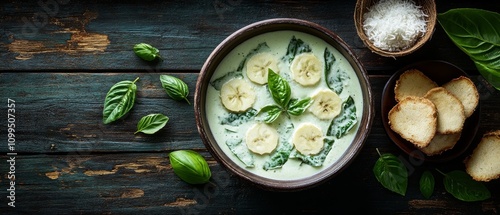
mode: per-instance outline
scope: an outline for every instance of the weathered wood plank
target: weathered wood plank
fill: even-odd
[[[430,199],[423,198],[418,189],[418,177],[424,169],[434,169],[436,166],[415,166],[415,170],[410,172],[410,183],[407,195],[403,197],[389,191],[378,184],[371,171],[375,159],[373,145],[374,141],[368,141],[368,147],[373,151],[363,153],[345,170],[338,176],[317,187],[303,191],[290,193],[270,192],[252,186],[227,172],[205,152],[201,152],[208,161],[213,174],[209,184],[194,186],[183,182],[174,174],[168,160],[168,153],[79,154],[75,153],[64,155],[21,155],[16,157],[16,208],[8,208],[5,199],[1,201],[0,209],[18,214],[34,213],[41,214],[133,214],[137,212],[151,214],[205,214],[209,212],[227,214],[253,214],[264,213],[295,214],[299,213],[314,214],[363,212],[367,210],[385,214],[429,213],[436,214],[492,214],[500,209],[499,198],[495,191],[499,189],[500,183],[494,182],[486,184],[493,193],[493,198],[482,202],[465,204],[445,192],[441,183],[442,177],[436,173],[436,191]],[[442,165],[437,167],[444,171],[456,168]],[[0,171],[4,173],[9,172],[5,165],[0,165]],[[0,160],[7,160],[7,156],[1,155]],[[5,184],[6,178],[2,177],[0,183]],[[352,206],[353,203],[362,207]]]
[[[165,59],[158,67],[164,69],[198,70],[211,52],[221,41],[238,29],[251,23],[265,19],[281,17],[291,17],[313,21],[335,32],[349,44],[369,70],[391,70],[418,60],[439,59],[450,61],[467,70],[474,70],[474,66],[467,56],[454,46],[438,25],[431,41],[421,50],[408,57],[403,57],[396,60],[375,55],[368,50],[357,36],[352,15],[355,1],[308,1],[307,3],[291,1],[277,1],[267,2],[214,0],[214,1],[175,2],[167,1],[122,1],[118,3],[111,1],[88,2],[84,1],[62,1],[53,5],[44,5],[55,1],[12,2],[4,3],[1,11],[0,24],[2,28],[0,32],[0,71],[15,70],[117,69],[125,70],[132,69],[148,70],[149,64],[134,56],[132,49],[133,45],[140,42],[147,42],[160,49]],[[442,0],[436,2],[439,13],[455,7],[472,7],[500,11],[500,7],[495,0],[481,1],[468,1],[464,0],[451,2]]]

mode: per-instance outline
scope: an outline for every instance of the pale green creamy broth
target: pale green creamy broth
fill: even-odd
[[[294,180],[310,176],[327,168],[338,160],[345,152],[352,142],[358,128],[358,124],[362,114],[363,99],[360,84],[355,72],[347,60],[334,48],[317,37],[299,32],[291,31],[278,31],[264,34],[251,38],[235,48],[223,59],[213,75],[207,91],[206,106],[208,122],[212,133],[219,146],[233,161],[247,171],[263,177],[282,180]],[[317,117],[307,110],[299,116],[288,116],[282,113],[277,120],[269,124],[277,130],[279,137],[278,146],[271,153],[260,155],[252,152],[246,147],[245,138],[247,130],[256,123],[259,117],[254,116],[262,107],[275,103],[268,89],[266,84],[255,84],[247,78],[245,64],[251,56],[263,52],[268,52],[278,59],[279,75],[289,83],[291,90],[291,98],[302,98],[311,97],[320,89],[331,89],[338,92],[338,96],[344,103],[349,100],[354,103],[350,109],[343,110],[341,114],[332,120],[322,120]],[[309,47],[305,52],[312,53],[320,60],[323,67],[322,71],[325,71],[325,62],[334,59],[328,71],[322,72],[321,78],[317,84],[305,87],[299,84],[290,77],[290,57],[295,57],[290,52],[289,43],[300,41],[304,42],[297,47],[298,52],[304,51],[304,47]],[[235,114],[228,110],[222,105],[220,95],[220,88],[223,83],[236,78],[240,78],[247,81],[255,91],[256,99],[250,110],[244,113]],[[316,157],[312,156],[310,160],[316,167],[305,161],[293,146],[290,139],[295,129],[304,123],[311,123],[320,128],[327,139],[332,141],[324,146],[322,151]],[[334,127],[343,128],[343,124],[354,123],[342,136],[338,137],[328,132],[333,120],[339,121]],[[273,156],[286,161],[282,166],[267,168]],[[333,57],[325,58],[325,48]],[[339,120],[343,116],[352,120]],[[356,112],[349,113],[354,106]],[[282,154],[278,156],[278,152],[287,152]]]

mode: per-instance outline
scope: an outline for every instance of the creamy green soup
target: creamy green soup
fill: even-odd
[[[266,178],[282,180],[294,180],[310,176],[327,168],[338,160],[345,152],[353,140],[358,128],[358,122],[362,115],[363,97],[360,84],[355,71],[344,56],[336,49],[322,40],[314,36],[300,32],[292,31],[276,31],[255,36],[234,48],[220,63],[210,81],[206,96],[206,113],[210,129],[220,148],[237,164],[247,171]],[[256,83],[248,78],[247,65],[252,57],[264,53],[272,56],[277,63],[274,69],[279,76],[289,84],[292,99],[312,98],[321,90],[333,91],[341,100],[340,113],[333,119],[321,119],[310,111],[306,109],[303,113],[297,116],[283,113],[271,123],[264,123],[260,112],[263,107],[277,104],[271,94],[267,83]],[[221,101],[221,89],[224,84],[235,79],[241,79],[249,84],[255,94],[255,100],[247,110],[237,112],[229,110]],[[250,150],[247,145],[247,132],[258,123],[263,123],[275,129],[278,136],[277,146],[270,152],[262,154],[256,153]],[[323,135],[321,150],[312,154],[305,154],[297,150],[292,141],[293,136],[297,129],[308,123],[312,124],[321,130]],[[292,73],[290,68],[296,59],[307,54],[320,61],[316,64],[321,72],[319,79],[316,83],[305,86],[298,82],[297,75]]]

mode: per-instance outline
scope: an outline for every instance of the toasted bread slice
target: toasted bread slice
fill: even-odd
[[[452,134],[436,134],[429,144],[429,145],[425,147],[420,149],[423,152],[428,156],[440,155],[444,152],[453,148],[460,138],[461,137],[461,133],[456,133]]]
[[[437,84],[424,74],[420,71],[416,69],[411,69],[402,73],[397,81],[396,81],[394,90],[395,96],[395,100],[398,102],[404,98],[408,96],[414,96],[423,97],[429,90],[438,86]]]
[[[427,98],[410,96],[404,98],[391,109],[388,114],[390,128],[402,137],[412,143],[419,148],[422,148],[427,146],[435,135],[437,126],[437,111],[435,105]]]
[[[428,92],[424,97],[428,99],[433,102],[437,109],[437,122],[437,133],[442,134],[446,134],[457,133],[461,132],[466,118],[463,105],[462,105],[461,101],[443,87],[437,87],[428,91]]]
[[[473,151],[471,155],[465,159],[466,172],[475,180],[478,181],[482,181],[486,182],[495,179],[500,178],[500,130],[489,132],[484,134],[480,142]]]
[[[464,76],[460,76],[460,77],[453,79],[442,86],[458,98],[463,104],[466,117],[470,117],[473,113],[479,103],[479,94],[477,89],[475,85],[469,78]]]

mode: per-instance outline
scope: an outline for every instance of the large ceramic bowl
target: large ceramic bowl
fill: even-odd
[[[197,125],[202,141],[213,156],[232,173],[263,189],[277,191],[294,191],[306,189],[320,184],[330,179],[345,169],[358,154],[369,134],[374,115],[373,100],[366,71],[348,46],[338,35],[319,25],[308,21],[288,18],[276,18],[253,23],[235,32],[221,42],[209,56],[202,68],[196,85],[194,106]],[[273,123],[263,123],[260,110],[267,105],[275,105],[267,83],[259,84],[249,80],[246,65],[257,53],[269,53],[278,65],[277,72],[291,87],[291,100],[311,98],[320,88],[335,89],[343,104],[353,103],[345,108],[341,108],[341,113],[334,119],[318,120],[309,110],[312,105],[307,107],[302,115],[296,116],[283,112]],[[255,102],[251,108],[240,113],[232,112],[222,103],[220,94],[224,84],[234,79],[240,79],[249,84],[256,94]],[[302,59],[299,54],[312,54],[319,60],[321,69],[321,80],[311,86],[303,87],[295,81],[289,71],[294,59]],[[247,132],[254,124],[264,124],[276,129],[278,138],[278,145],[270,152],[262,155],[249,150]],[[324,142],[320,152],[307,154],[297,151],[292,136],[303,123],[309,123],[321,129]],[[340,132],[340,136],[334,136],[336,131]],[[341,128],[346,128],[345,133]],[[354,123],[351,127],[348,123]]]

